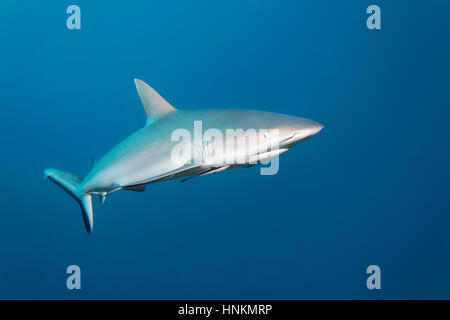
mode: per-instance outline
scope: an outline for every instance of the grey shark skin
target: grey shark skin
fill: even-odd
[[[108,194],[118,190],[144,191],[146,185],[151,183],[180,178],[189,178],[233,168],[250,166],[250,162],[233,165],[218,164],[207,162],[205,158],[196,159],[184,164],[178,164],[172,161],[172,150],[179,141],[172,139],[172,134],[176,129],[183,128],[187,130],[194,136],[194,121],[201,121],[203,132],[211,128],[218,129],[224,136],[227,129],[279,130],[275,137],[279,152],[271,153],[258,147],[246,151],[248,159],[261,160],[269,158],[288,150],[294,145],[318,133],[324,127],[320,123],[310,120],[298,117],[262,111],[250,110],[217,109],[207,110],[177,110],[166,101],[154,90],[144,82],[136,79],[136,86],[147,116],[147,121],[144,127],[134,133],[118,144],[97,162],[84,179],[71,173],[56,169],[46,169],[43,174],[67,192],[80,204],[83,215],[84,224],[88,233],[92,232],[93,224],[92,195],[98,195],[102,204]],[[198,149],[201,155],[205,154],[205,146],[202,142],[192,147]]]

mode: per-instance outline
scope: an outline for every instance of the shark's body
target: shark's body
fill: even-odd
[[[91,233],[93,226],[92,194],[100,195],[102,203],[108,194],[117,190],[125,190],[144,191],[146,184],[184,177],[193,177],[238,167],[244,167],[285,152],[294,145],[318,133],[324,126],[314,121],[302,118],[262,111],[222,109],[185,111],[175,109],[154,90],[142,81],[135,80],[140,97],[147,115],[147,122],[145,126],[122,141],[97,162],[84,179],[72,174],[56,169],[45,169],[44,174],[70,194],[80,203],[87,232]],[[202,131],[213,129],[222,133],[226,138],[226,130],[233,129],[254,130],[277,130],[277,135],[260,140],[252,146],[240,150],[236,147],[230,152],[246,152],[246,163],[228,164],[218,160],[218,152],[208,153],[212,146],[201,142],[194,142],[192,148],[199,152],[193,152],[190,161],[181,164],[173,161],[173,149],[180,142],[173,139],[172,134],[179,128],[185,129],[194,137],[195,133],[194,121],[201,121]],[[276,142],[277,150],[268,150],[267,145]],[[231,155],[219,154],[222,158]],[[211,145],[217,140],[211,140]]]

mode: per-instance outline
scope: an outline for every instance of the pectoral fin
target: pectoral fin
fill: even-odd
[[[135,185],[122,188],[125,190],[141,192],[145,191],[146,185],[144,184],[137,184],[139,185]]]

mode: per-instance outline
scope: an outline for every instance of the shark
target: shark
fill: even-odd
[[[207,109],[185,110],[175,108],[144,81],[135,78],[135,84],[146,115],[146,121],[144,126],[117,144],[99,160],[94,162],[93,167],[84,178],[66,171],[50,168],[44,170],[44,177],[49,179],[68,193],[80,206],[85,227],[88,234],[92,232],[94,223],[92,197],[98,196],[102,205],[107,196],[118,190],[144,191],[148,184],[181,178],[181,181],[234,168],[248,167],[279,155],[287,151],[295,145],[317,134],[324,126],[318,122],[300,117],[258,110],[242,109]],[[207,152],[220,139],[212,139],[205,141],[198,139],[188,146],[195,152],[186,153],[185,161],[174,161],[174,149],[180,145],[180,139],[174,139],[173,133],[180,128],[195,136],[196,132],[195,123],[201,123],[203,129],[213,129],[227,137],[225,131],[232,129],[240,129],[244,133],[250,130],[262,130],[261,140],[247,140],[233,148],[224,149],[216,148],[217,152]],[[244,160],[237,163],[228,163],[223,161],[224,156],[230,159],[230,155],[244,155]],[[246,135],[236,134],[232,139],[244,139]],[[276,149],[268,147],[276,145]],[[217,155],[221,156],[219,162]]]

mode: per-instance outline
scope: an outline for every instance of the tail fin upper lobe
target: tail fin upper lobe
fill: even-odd
[[[48,178],[63,189],[73,197],[79,204],[81,208],[83,216],[84,224],[89,235],[92,231],[93,227],[93,219],[92,198],[90,194],[86,193],[82,193],[79,187],[81,183],[82,178],[73,174],[56,169],[46,169],[44,172],[44,176]]]

